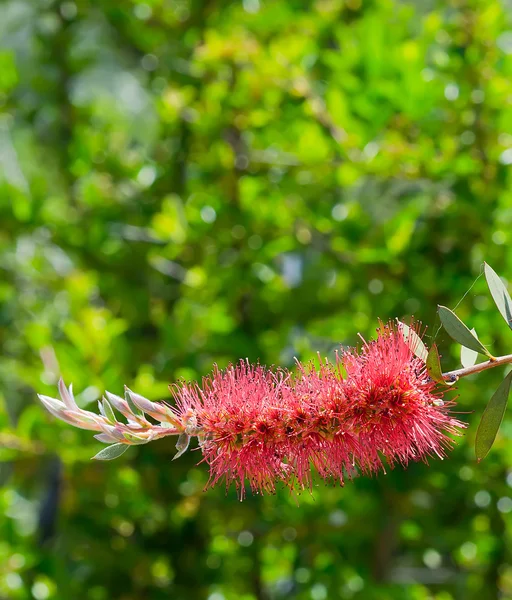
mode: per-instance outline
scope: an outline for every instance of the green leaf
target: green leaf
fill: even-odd
[[[464,368],[472,367],[476,362],[479,353],[464,346],[461,346],[461,363]],[[477,337],[475,329],[474,328],[470,331]]]
[[[109,402],[104,397],[103,399],[103,408],[104,414],[108,421],[112,423],[116,423],[116,417],[114,412]]]
[[[493,444],[504,416],[512,379],[512,370],[502,382],[490,400],[483,414],[477,430],[475,444],[475,452],[478,463],[488,454]]]
[[[428,351],[425,345],[414,329],[402,322],[398,320],[399,327],[405,340],[407,341],[410,340],[412,350],[415,355],[426,363]]]
[[[478,339],[460,319],[449,308],[442,306],[438,306],[438,313],[442,324],[449,335],[456,341],[464,346],[489,357],[494,358]]]
[[[118,443],[109,446],[103,449],[94,456],[92,460],[112,460],[117,458],[126,452],[128,445],[120,443]]]
[[[128,389],[126,387],[125,392],[125,400],[127,403],[131,411],[134,415],[142,417],[144,416],[144,412],[135,405],[131,397]]]
[[[495,303],[499,311],[511,329],[512,329],[512,300],[508,291],[500,277],[497,274],[487,263],[484,263],[484,271],[488,286]]]
[[[436,344],[433,344],[428,352],[426,361],[426,365],[427,371],[432,380],[437,381],[435,382],[446,384],[446,382],[443,377],[440,363],[440,359]]]
[[[176,455],[174,456],[172,460],[175,460],[185,453],[188,448],[190,442],[190,438],[187,434],[183,433],[179,435],[178,440],[176,444],[176,448],[178,451]]]
[[[150,440],[147,438],[143,438],[139,437],[135,434],[133,434],[129,432],[123,432],[123,437],[132,444],[135,445],[140,445],[147,444]]]

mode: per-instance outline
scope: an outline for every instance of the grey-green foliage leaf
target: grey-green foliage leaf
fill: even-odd
[[[125,392],[125,400],[133,414],[139,416],[144,416],[144,412],[138,407],[136,406],[131,397],[128,389],[126,389]]]
[[[464,368],[467,368],[475,365],[479,353],[475,351],[464,346],[461,346],[461,363]],[[475,337],[478,337],[474,328],[471,331]]]
[[[126,452],[128,445],[120,443],[114,444],[103,449],[99,452],[92,458],[95,460],[112,460],[117,458]]]
[[[484,355],[491,357],[491,355],[485,347],[463,322],[459,319],[455,313],[445,306],[438,306],[438,313],[442,324],[449,335],[456,341],[464,346]]]
[[[402,322],[398,320],[398,324],[403,336],[406,341],[410,340],[412,350],[417,357],[426,362],[428,354],[428,351],[425,345],[414,329]]]
[[[147,437],[145,438],[137,436],[138,435],[133,433],[127,432],[123,432],[123,437],[132,444],[135,445],[141,445],[146,444],[150,441]]]
[[[173,460],[175,460],[185,453],[188,448],[190,440],[190,438],[187,434],[183,433],[179,435],[178,440],[176,444],[176,449],[178,450],[177,454],[173,457]]]
[[[488,286],[495,303],[499,311],[511,329],[512,329],[512,300],[508,291],[500,277],[497,274],[487,263],[484,263],[484,271]]]
[[[109,421],[112,423],[116,423],[116,417],[111,405],[110,404],[104,397],[103,400],[103,409],[104,415],[107,419]]]
[[[508,399],[512,377],[512,370],[502,382],[490,400],[483,414],[477,430],[475,444],[475,452],[478,463],[488,454],[493,444],[500,426],[503,419]]]
[[[446,383],[443,377],[441,368],[439,355],[436,344],[433,344],[428,352],[426,361],[426,365],[427,371],[430,377],[435,381],[439,383]]]

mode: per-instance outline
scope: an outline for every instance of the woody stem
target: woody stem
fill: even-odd
[[[510,354],[480,363],[473,366],[459,369],[443,373],[443,378],[448,381],[453,382],[463,377],[483,371],[496,367],[512,363],[512,354]]]

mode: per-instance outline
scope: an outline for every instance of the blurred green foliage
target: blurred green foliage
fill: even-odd
[[[291,366],[293,359],[331,353],[337,344],[356,344],[358,332],[370,336],[380,319],[414,315],[429,325],[427,344],[437,332],[436,303],[454,307],[475,280],[485,259],[501,274],[511,276],[512,164],[512,30],[510,5],[499,0],[314,0],[73,0],[3,0],[0,4],[0,326],[0,599],[54,600],[204,599],[215,600],[295,599],[440,600],[512,598],[512,421],[507,417],[492,453],[477,467],[472,448],[478,417],[504,373],[491,371],[458,384],[460,409],[471,426],[448,460],[394,470],[375,479],[357,479],[344,489],[319,486],[297,499],[287,493],[238,501],[234,490],[202,491],[208,475],[194,451],[172,464],[173,439],[134,449],[112,464],[90,462],[101,446],[89,434],[55,421],[35,400],[35,391],[55,395],[59,374],[74,385],[81,405],[93,405],[104,389],[120,393],[123,383],[152,399],[168,398],[167,384],[180,377],[199,379],[215,362],[222,366],[241,357]],[[456,311],[494,353],[510,352],[511,339],[480,278]],[[446,369],[459,366],[459,353],[442,332],[437,335]]]

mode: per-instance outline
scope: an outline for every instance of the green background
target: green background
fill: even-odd
[[[379,319],[416,317],[428,326],[426,342],[438,341],[445,370],[459,367],[459,348],[437,331],[436,303],[454,307],[479,275],[484,259],[503,275],[512,274],[511,230],[512,214],[512,25],[510,4],[496,0],[458,0],[405,2],[349,0],[145,0],[8,0],[0,8],[0,599],[76,600],[271,600],[275,599],[436,600],[512,598],[512,421],[507,417],[491,455],[477,466],[472,449],[478,418],[504,373],[500,368],[459,383],[459,410],[471,426],[447,460],[412,465],[372,479],[358,478],[343,489],[316,484],[311,495],[250,496],[241,504],[234,489],[203,491],[208,471],[194,450],[172,464],[173,438],[131,450],[113,464],[89,461],[102,446],[90,434],[56,421],[37,403],[36,392],[55,396],[59,374],[74,385],[80,405],[92,409],[104,389],[120,394],[123,384],[152,399],[168,399],[167,385],[181,377],[192,380],[240,358],[293,367],[293,356],[305,360],[374,333]],[[496,354],[510,352],[512,339],[480,278],[456,311]]]

